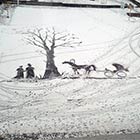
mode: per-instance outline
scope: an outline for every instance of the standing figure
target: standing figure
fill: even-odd
[[[127,6],[127,7],[130,11],[130,14],[131,12],[134,8],[134,7],[130,2]]]
[[[16,69],[17,73],[17,75],[13,78],[21,79],[19,78],[24,78],[24,71],[23,66],[18,66],[20,67]]]
[[[35,76],[34,71],[34,67],[31,67],[33,66],[29,63],[28,65],[27,63],[28,67],[26,69],[26,78],[34,78]]]

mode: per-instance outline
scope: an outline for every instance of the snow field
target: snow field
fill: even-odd
[[[97,135],[102,134],[117,134],[122,133],[121,130],[125,133],[134,133],[139,131],[139,121],[140,117],[139,102],[139,79],[123,80],[120,79],[116,80],[112,79],[104,80],[106,79],[100,80],[78,79],[76,80],[64,79],[60,81],[60,78],[55,80],[47,81],[41,81],[37,83],[18,83],[18,85],[12,85],[15,83],[3,83],[2,87],[10,87],[6,89],[10,93],[15,93],[14,97],[14,101],[8,102],[10,96],[6,93],[7,99],[4,104],[1,108],[1,113],[3,114],[1,117],[1,130],[10,133],[37,133],[40,131],[43,133],[65,132],[69,133],[76,132],[81,132],[89,134]]]
[[[31,132],[37,133],[41,131],[42,133],[67,132],[65,133],[79,132],[84,135],[116,134],[123,133],[134,133],[140,131],[140,110],[139,106],[140,92],[139,66],[140,62],[139,55],[139,35],[137,35],[139,28],[139,19],[135,19],[132,23],[126,15],[126,10],[118,9],[98,9],[62,8],[21,6],[16,8],[10,24],[9,26],[0,26],[0,77],[1,81],[0,86],[0,133],[14,133],[12,134],[33,133]],[[26,36],[25,31],[37,27],[54,27],[59,30],[65,31],[76,34],[84,44],[76,48],[61,48],[56,50],[56,63],[60,72],[72,72],[70,67],[66,65],[62,65],[63,61],[75,58],[77,64],[93,64],[97,65],[98,70],[104,70],[105,67],[112,69],[114,68],[110,65],[114,62],[118,62],[130,68],[127,79],[84,79],[84,77],[78,79],[61,79],[45,80],[34,82],[21,82],[23,81],[2,82],[3,79],[9,79],[14,76],[15,72],[14,70],[21,64],[25,67],[28,62],[32,63],[35,68],[36,75],[42,75],[44,71],[44,63],[45,57],[38,53],[41,50],[27,44],[25,41]],[[104,77],[103,73],[93,72],[92,71],[91,76],[100,77]]]

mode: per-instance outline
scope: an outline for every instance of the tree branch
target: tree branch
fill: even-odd
[[[53,50],[54,48],[61,47],[75,47],[75,46],[80,44],[81,42],[77,41],[80,40],[72,34],[66,34],[63,32],[56,32],[54,28],[53,27],[50,31],[47,27],[44,32],[42,28],[40,29],[36,29],[32,31],[28,31],[29,35],[30,33],[30,38],[28,40],[29,43],[31,44],[39,47],[42,48],[47,51]]]
[[[35,45],[36,46],[44,49],[44,47],[39,44],[38,44],[34,41],[28,38],[27,37],[27,42],[32,45]]]

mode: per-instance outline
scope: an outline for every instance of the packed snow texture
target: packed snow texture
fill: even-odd
[[[139,77],[140,63],[140,56],[139,23],[139,19],[135,18],[128,18],[126,15],[127,9],[99,9],[77,8],[35,7],[29,6],[27,7],[21,6],[16,8],[13,16],[9,25],[0,25],[0,76],[1,80],[0,87],[0,133],[33,133],[43,132],[50,133],[57,132],[64,133],[81,132],[94,135],[107,134],[130,133],[140,131],[140,110],[139,106],[140,94],[140,81]],[[16,72],[16,68],[20,65],[26,66],[26,64],[30,62],[35,68],[36,75],[43,74],[45,67],[45,57],[40,53],[40,49],[26,43],[26,31],[37,27],[45,28],[48,27],[53,27],[58,30],[74,34],[83,42],[81,46],[74,48],[62,48],[56,49],[55,56],[56,64],[60,72],[72,73],[71,67],[62,64],[63,61],[74,58],[78,64],[95,64],[99,71],[105,68],[113,69],[112,63],[116,62],[124,65],[130,69],[126,79],[100,79],[105,77],[104,76],[103,72],[91,72],[90,77],[99,77],[99,79],[87,79],[83,76],[79,79],[65,79],[59,78],[50,80],[30,81],[26,80],[20,81],[2,81],[15,76]]]
[[[39,0],[40,2],[44,1],[42,2],[57,2],[68,3],[83,4],[110,4],[108,5],[117,4],[121,4],[131,2],[127,0]]]

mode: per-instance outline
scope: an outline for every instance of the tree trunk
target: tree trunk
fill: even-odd
[[[60,73],[59,73],[54,61],[54,50],[53,49],[49,51],[46,51],[46,55],[47,59],[46,64],[46,69],[44,74],[43,79],[46,79],[60,76]]]

